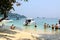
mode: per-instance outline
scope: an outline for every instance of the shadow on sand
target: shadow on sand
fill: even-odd
[[[0,34],[0,38],[5,38],[7,40],[13,40],[10,38],[14,38],[16,37],[12,36]]]
[[[20,40],[32,40],[28,38],[23,38],[21,39],[17,39]]]
[[[4,33],[11,34],[16,34],[17,32],[7,29],[0,29],[0,33]]]
[[[13,34],[17,33],[17,32],[7,29],[0,29],[0,33],[8,33],[5,35],[6,34],[0,34],[0,38],[5,38],[7,40],[13,40],[10,38],[16,38],[14,36],[6,35],[8,34]]]
[[[40,37],[36,37],[37,40],[60,40],[60,34],[40,34],[41,36]]]

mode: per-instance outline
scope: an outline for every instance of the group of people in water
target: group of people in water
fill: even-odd
[[[60,29],[60,19],[58,24],[57,22],[54,26],[54,24],[50,25],[46,23],[44,23],[44,29],[49,28],[47,27],[52,28],[52,30],[56,29],[54,30]]]
[[[50,27],[50,25],[46,23],[44,23],[44,29],[48,28],[57,29],[55,30],[59,29],[59,26],[56,22],[55,26],[53,23]]]
[[[44,29],[48,28],[52,28],[54,30],[60,29],[60,19],[59,22],[54,25],[55,24],[50,25],[46,23],[44,23]],[[10,29],[15,29],[15,25],[14,27],[13,23],[10,27]],[[37,24],[35,23],[34,27],[37,28]],[[4,24],[1,25],[4,26]]]
[[[48,28],[52,28],[50,29],[55,30],[60,29],[60,19],[59,22],[55,24],[50,25],[46,23],[44,23],[44,29]],[[37,27],[36,22],[34,26],[36,29]]]

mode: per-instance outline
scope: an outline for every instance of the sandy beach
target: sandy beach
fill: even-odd
[[[0,40],[60,40],[60,0],[0,0]]]
[[[52,32],[45,32],[40,30],[39,31],[34,31],[34,30],[17,30],[16,28],[15,30],[11,30],[11,29],[7,30],[6,29],[5,30],[2,30],[2,31],[0,30],[0,40],[38,40],[39,37],[42,37],[42,35],[48,35],[49,36],[49,35],[54,35],[55,33],[52,33]],[[41,40],[44,40],[43,38]],[[40,39],[39,40],[40,40]]]

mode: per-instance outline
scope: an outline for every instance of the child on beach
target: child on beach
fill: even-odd
[[[10,29],[15,29],[15,26],[12,24],[10,27]]]

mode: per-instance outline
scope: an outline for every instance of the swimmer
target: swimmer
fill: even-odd
[[[54,29],[54,24],[52,24],[52,29]]]

